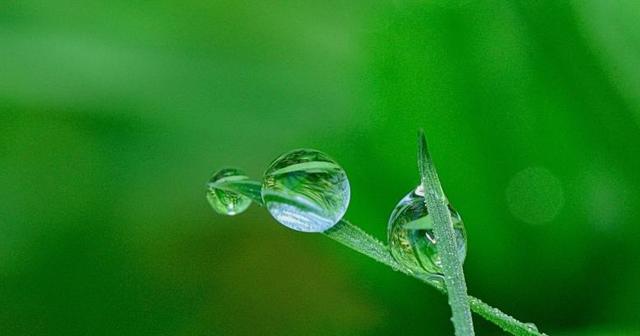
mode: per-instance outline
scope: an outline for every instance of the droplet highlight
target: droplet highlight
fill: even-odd
[[[234,192],[227,188],[227,186],[235,181],[243,180],[247,180],[248,178],[244,173],[237,169],[233,168],[226,168],[220,170],[214,174],[208,182],[207,185],[206,197],[213,210],[220,214],[233,216],[242,213],[250,206],[251,202],[250,198]]]
[[[538,328],[537,327],[534,323],[525,323],[525,325],[528,331],[533,332],[539,332]]]
[[[433,230],[433,219],[429,214],[425,205],[424,190],[422,184],[409,193],[397,204],[390,217],[388,225],[388,240],[391,253],[395,260],[406,267],[409,272],[431,275],[442,278],[442,262],[437,249],[435,236]],[[461,217],[457,211],[448,204],[456,237],[459,259],[463,262],[466,256],[466,234]]]
[[[350,196],[350,186],[346,173],[335,161],[325,154],[319,151],[310,149],[299,149],[284,154],[277,158],[269,167],[265,173],[262,188],[262,196],[264,204],[270,213],[279,223],[296,231],[309,232],[323,232],[335,225],[344,215],[348,207]]]

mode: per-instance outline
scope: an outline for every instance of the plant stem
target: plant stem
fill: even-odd
[[[371,258],[376,261],[386,265],[395,270],[415,278],[432,286],[443,294],[448,293],[439,281],[425,275],[413,273],[395,261],[391,255],[387,246],[358,227],[342,218],[336,225],[322,233],[326,236],[350,248]],[[537,331],[533,324],[521,322],[514,318],[472,296],[468,296],[471,310],[504,330],[516,336],[547,336]],[[256,181],[244,180],[220,186],[220,188],[238,193],[251,199],[260,206],[264,205],[260,195],[261,183]]]
[[[448,296],[448,301],[452,311],[452,320],[456,336],[474,336],[473,324],[469,302],[467,295],[467,288],[461,261],[458,254],[456,236],[447,202],[434,165],[427,148],[426,137],[421,129],[418,139],[418,164],[425,197],[425,204],[429,213],[433,219],[433,231],[435,235],[436,245],[442,264],[442,269]]]
[[[411,272],[395,261],[389,252],[388,247],[384,244],[361,229],[346,220],[343,219],[333,227],[322,234],[350,248],[394,269],[424,282],[435,287],[439,291],[445,295],[447,292],[440,282],[428,276]],[[546,334],[539,332],[533,324],[522,322],[472,296],[468,296],[471,310],[499,327],[505,331],[517,336],[546,336]]]
[[[423,274],[413,273],[398,263],[389,252],[388,247],[375,238],[371,236],[358,227],[352,224],[345,219],[341,219],[336,225],[322,233],[326,236],[348,247],[390,267],[395,270],[418,279],[433,286],[444,294],[447,290],[443,287],[439,278],[434,277]]]

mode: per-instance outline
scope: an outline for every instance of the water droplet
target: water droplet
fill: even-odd
[[[536,332],[540,332],[539,331],[537,327],[534,323],[525,323],[525,325],[528,331]]]
[[[433,227],[433,221],[424,203],[424,188],[420,185],[415,190],[410,192],[398,203],[391,215],[388,226],[388,237],[391,253],[394,258],[412,272],[432,275],[442,278],[442,262],[437,250]],[[466,256],[466,234],[462,220],[458,212],[448,205],[453,222],[457,244],[459,257],[463,262]]]
[[[217,213],[227,215],[235,215],[243,212],[251,205],[251,199],[235,192],[229,190],[225,188],[225,185],[231,182],[241,180],[247,180],[248,178],[244,173],[237,169],[231,168],[226,168],[220,170],[214,174],[208,182],[206,196],[211,206]]]
[[[282,224],[294,230],[305,232],[322,232],[334,226],[343,216],[347,209],[350,198],[350,187],[345,171],[334,161],[325,154],[316,150],[300,149],[282,155],[273,162],[265,173],[262,189],[262,197],[266,207],[273,217]]]

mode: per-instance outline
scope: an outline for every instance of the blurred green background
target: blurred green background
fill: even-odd
[[[424,127],[448,197],[463,216],[470,240],[465,269],[471,293],[553,335],[640,335],[640,260],[638,256],[640,201],[640,3],[636,1],[354,1],[83,1],[1,0],[0,5],[0,334],[14,335],[452,335],[447,300],[432,289],[318,235],[293,232],[277,224],[264,209],[254,207],[238,217],[216,216],[204,198],[204,183],[217,168],[237,165],[257,180],[274,157],[293,148],[312,147],[329,153],[347,170],[353,197],[346,217],[380,239],[386,239],[386,221],[396,202],[417,184],[415,133]],[[502,335],[501,330],[475,317],[478,335]]]

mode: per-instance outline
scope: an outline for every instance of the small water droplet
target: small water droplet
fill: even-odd
[[[539,332],[538,328],[537,327],[534,323],[525,323],[525,325],[527,329],[527,330],[535,332]]]
[[[262,189],[262,197],[266,207],[273,217],[282,224],[294,230],[305,232],[322,232],[334,226],[343,216],[347,209],[350,198],[350,187],[345,171],[333,160],[324,153],[309,149],[299,149],[282,155],[273,162],[265,173]]]
[[[208,201],[211,206],[217,213],[227,215],[235,215],[243,212],[251,205],[251,199],[247,197],[225,189],[225,184],[235,181],[249,179],[244,173],[237,169],[231,168],[226,168],[220,170],[214,174],[208,182],[206,196]]]
[[[433,227],[433,221],[427,210],[424,201],[424,190],[421,185],[409,193],[400,201],[391,214],[388,225],[388,237],[391,254],[396,260],[412,272],[436,276],[442,279],[442,262],[437,250]],[[458,212],[448,205],[451,215],[456,236],[459,257],[463,263],[466,256],[466,234],[462,220]]]

